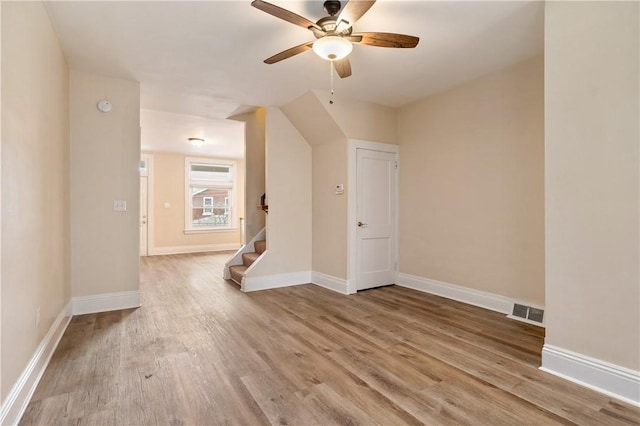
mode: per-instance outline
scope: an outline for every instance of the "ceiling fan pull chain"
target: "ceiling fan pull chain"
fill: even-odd
[[[333,99],[334,91],[334,75],[333,77],[334,71],[334,65],[333,61],[329,61],[330,65],[330,84],[331,88],[330,97],[329,103],[332,104],[334,103]]]

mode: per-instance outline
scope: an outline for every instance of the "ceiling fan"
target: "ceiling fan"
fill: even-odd
[[[268,64],[275,63],[311,49],[322,58],[332,61],[336,71],[342,79],[352,74],[350,62],[348,56],[352,49],[354,44],[394,48],[415,48],[419,41],[418,37],[400,34],[375,32],[353,33],[353,25],[359,19],[373,6],[376,0],[351,0],[341,9],[341,2],[336,0],[328,0],[324,2],[324,9],[330,15],[320,19],[315,23],[286,9],[261,0],[253,0],[251,5],[256,8],[281,19],[307,29],[313,33],[317,40],[299,45],[283,51],[264,60]]]

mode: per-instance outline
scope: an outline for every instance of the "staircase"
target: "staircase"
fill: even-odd
[[[242,257],[243,265],[237,265],[229,266],[229,272],[232,280],[241,285],[244,276],[246,271],[251,265],[266,249],[266,240],[258,240],[254,242],[254,252],[250,252],[242,253]]]

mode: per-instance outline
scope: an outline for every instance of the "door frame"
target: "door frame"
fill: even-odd
[[[153,255],[155,251],[153,230],[154,216],[153,214],[154,210],[154,184],[153,154],[145,153],[141,153],[140,160],[145,159],[147,162],[147,175],[146,173],[147,181],[147,256]],[[137,220],[141,220],[139,216]]]
[[[397,145],[354,139],[349,139],[347,148],[348,168],[348,206],[347,239],[347,253],[348,257],[347,266],[347,294],[353,294],[357,292],[357,282],[358,278],[357,269],[358,265],[357,261],[358,257],[357,248],[357,231],[356,227],[357,217],[357,198],[356,194],[357,182],[357,149],[365,149],[375,151],[386,152],[395,154],[398,165],[396,183],[396,217],[394,233],[395,235],[395,261],[397,266],[395,272],[395,281],[397,281],[399,266],[398,222],[399,216],[399,171],[400,163],[399,159],[400,147]]]

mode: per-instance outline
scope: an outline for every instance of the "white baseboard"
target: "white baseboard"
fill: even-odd
[[[502,313],[509,314],[514,301],[506,297],[490,293],[464,287],[425,278],[402,273],[398,273],[397,285],[433,294],[479,307]]]
[[[160,255],[185,254],[194,253],[211,252],[233,250],[238,250],[242,245],[239,243],[228,243],[226,244],[218,244],[198,245],[184,246],[162,247],[157,247],[149,248],[148,253],[149,256]]]
[[[311,283],[311,271],[300,271],[298,272],[252,277],[245,276],[242,283],[242,290],[246,292],[270,289],[284,287],[292,286]]]
[[[545,344],[542,351],[542,363],[541,370],[607,395],[640,407],[640,372],[632,370],[612,364],[561,348]]]
[[[347,280],[339,278],[329,275],[314,271],[311,271],[311,282],[317,285],[337,292],[343,294],[348,294],[347,289]]]
[[[140,291],[125,291],[123,292],[111,293],[77,297],[72,298],[72,311],[73,315],[78,315],[127,309],[140,307]]]
[[[71,319],[71,301],[62,310],[55,320],[39,345],[31,359],[4,401],[0,410],[0,425],[17,425],[25,411],[30,400],[55,350]]]

